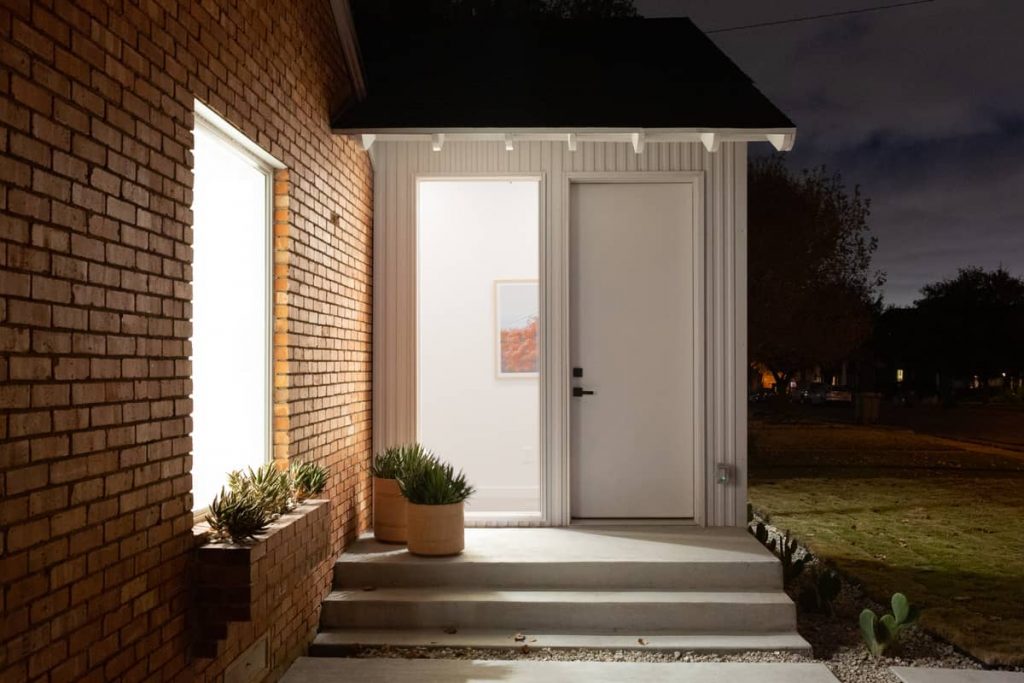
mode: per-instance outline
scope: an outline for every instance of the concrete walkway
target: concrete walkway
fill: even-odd
[[[353,681],[364,683],[481,683],[499,681],[506,683],[636,683],[653,681],[681,683],[839,683],[823,664],[805,663],[648,663],[443,660],[439,659],[386,659],[300,658],[285,674],[281,683],[339,683]]]
[[[904,683],[1024,683],[1024,673],[1019,673],[996,671],[960,670],[919,667],[891,667],[891,671]]]

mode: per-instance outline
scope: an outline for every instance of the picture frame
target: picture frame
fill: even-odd
[[[496,280],[494,284],[495,358],[496,377],[500,379],[526,379],[539,377],[539,282],[535,280]]]

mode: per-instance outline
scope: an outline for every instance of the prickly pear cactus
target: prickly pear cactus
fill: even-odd
[[[919,612],[915,607],[911,606],[905,595],[901,593],[895,593],[891,599],[892,613],[883,615],[880,619],[871,609],[865,609],[860,616],[860,628],[862,636],[869,651],[874,656],[881,656],[886,649],[898,641],[904,629],[918,620]]]

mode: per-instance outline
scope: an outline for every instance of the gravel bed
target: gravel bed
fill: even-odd
[[[424,658],[510,660],[644,662],[817,662],[825,664],[842,683],[898,683],[898,678],[888,670],[892,666],[906,666],[975,669],[986,668],[978,661],[914,626],[905,631],[900,643],[885,657],[872,657],[864,647],[859,631],[858,616],[868,606],[880,615],[889,610],[866,597],[861,588],[844,580],[841,592],[834,603],[834,616],[828,616],[800,611],[798,615],[798,631],[813,646],[814,656],[788,652],[758,651],[730,654],[716,654],[635,649],[613,650],[533,648],[528,645],[514,648],[382,647],[365,647],[350,653],[356,657]],[[804,579],[808,578],[809,570],[788,589],[792,598],[797,599]],[[768,525],[769,534],[779,537],[778,530]],[[1024,667],[1002,669],[1023,672]]]
[[[917,638],[916,634],[908,639],[907,653],[900,657],[871,658],[860,646],[835,648],[827,657],[817,658],[795,653],[772,651],[755,651],[733,654],[719,654],[633,650],[608,650],[529,648],[474,649],[470,648],[366,647],[351,654],[357,657],[423,658],[490,660],[588,661],[625,662],[723,662],[774,663],[817,662],[826,664],[842,683],[897,683],[898,679],[889,671],[889,666],[931,666],[953,668],[981,668],[977,662],[955,652],[946,645],[946,652],[926,646],[921,656],[911,654],[911,645]],[[919,634],[925,639],[930,640],[925,634]]]

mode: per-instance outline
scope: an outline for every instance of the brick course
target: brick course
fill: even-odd
[[[232,628],[221,656],[209,661],[189,657],[192,534],[189,372],[193,98],[203,101],[286,165],[274,182],[274,458],[314,460],[330,467],[330,554],[335,554],[368,523],[370,424],[371,171],[367,157],[353,142],[330,134],[328,116],[352,95],[328,0],[6,0],[0,9],[0,396],[0,681],[218,680],[229,660],[261,635],[251,626]],[[307,591],[282,600],[269,623],[282,624],[269,640],[275,667],[300,652],[330,579],[327,563],[312,571]]]

